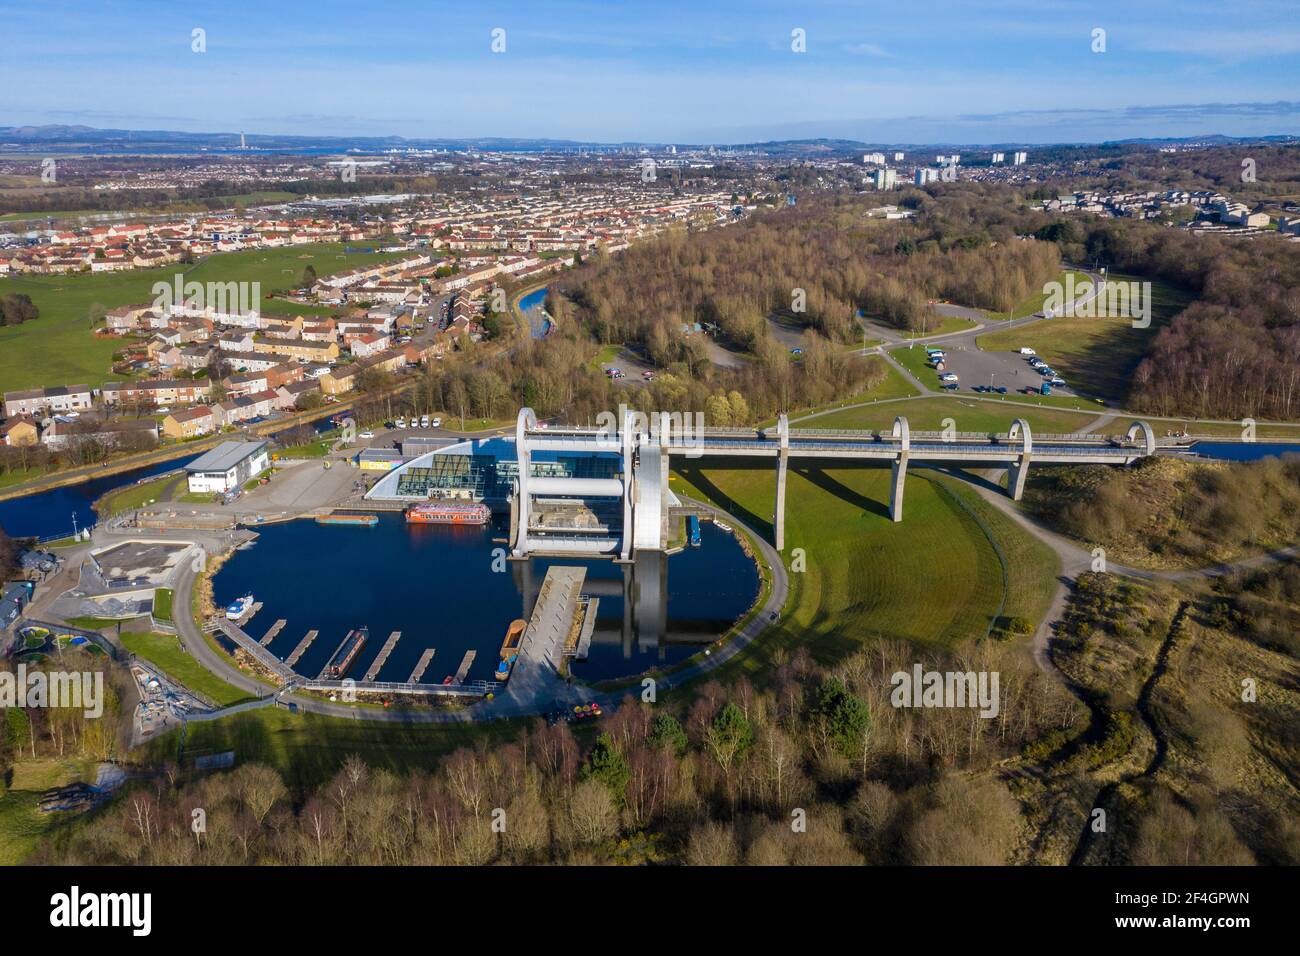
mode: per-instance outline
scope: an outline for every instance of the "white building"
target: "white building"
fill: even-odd
[[[1027,160],[1027,152],[1019,151],[1013,154],[1013,165],[1019,165],[1024,164]]]
[[[264,472],[269,466],[268,441],[225,441],[186,466],[189,493],[225,493],[235,489]]]
[[[991,164],[999,164],[1005,162],[1005,153],[1001,152],[993,152],[991,158]]]
[[[881,152],[864,154],[862,160],[864,164],[868,164],[882,166],[885,164],[885,155]]]

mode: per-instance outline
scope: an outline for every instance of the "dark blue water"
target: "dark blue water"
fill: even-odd
[[[550,322],[542,316],[541,312],[548,290],[546,286],[529,293],[520,299],[519,304],[520,310],[529,321],[532,338],[543,338],[549,332]]]
[[[96,517],[91,507],[93,502],[109,491],[180,467],[197,457],[193,452],[187,453],[144,467],[22,497],[0,501],[0,526],[12,537],[36,537],[47,538],[57,535],[71,535],[75,527],[79,529],[94,524]]]
[[[1254,461],[1269,457],[1279,457],[1284,454],[1300,454],[1300,444],[1292,443],[1261,443],[1211,442],[1199,441],[1190,446],[1194,452],[1203,457],[1234,461]]]
[[[734,538],[706,523],[702,529],[703,545],[671,556],[643,555],[636,565],[617,565],[610,561],[544,560],[507,563],[504,572],[492,570],[500,529],[407,525],[400,514],[382,514],[376,527],[324,526],[303,519],[262,527],[256,544],[231,556],[214,579],[214,596],[221,607],[249,592],[265,605],[245,629],[258,640],[281,617],[288,622],[269,649],[284,660],[310,629],[321,632],[295,669],[315,678],[351,628],[368,626],[369,642],[348,675],[360,681],[393,630],[403,634],[377,679],[406,682],[425,648],[437,648],[422,682],[435,684],[456,671],[467,649],[478,651],[468,679],[492,679],[503,638],[512,619],[529,617],[536,594],[551,564],[582,565],[588,569],[585,591],[600,598],[597,625],[588,660],[573,669],[582,679],[597,680],[639,673],[654,665],[678,662],[723,633],[752,604],[760,586],[757,569]],[[625,615],[624,592],[632,593],[630,614]]]

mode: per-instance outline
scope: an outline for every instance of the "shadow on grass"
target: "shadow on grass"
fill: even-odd
[[[798,474],[820,489],[865,512],[889,519],[888,508],[881,502],[868,498],[844,484],[827,473],[824,468],[800,466],[792,469]]]
[[[770,543],[774,542],[774,532],[772,514],[765,519],[758,516],[718,487],[704,472],[698,464],[687,461],[677,465],[676,470],[692,485],[707,496],[710,501],[727,512],[737,517]],[[730,470],[742,467],[752,470],[766,470],[772,472],[773,484],[773,505],[775,505],[775,464],[758,467],[752,462],[747,462],[743,465],[728,463],[722,466]],[[715,470],[720,466],[710,463],[710,470]]]

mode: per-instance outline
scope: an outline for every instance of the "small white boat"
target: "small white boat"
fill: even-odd
[[[731,533],[733,530],[732,526],[724,522],[715,520],[714,523],[717,528],[725,532]]]
[[[249,594],[237,599],[226,608],[226,615],[229,620],[238,620],[244,616],[252,606],[254,602],[253,594]]]

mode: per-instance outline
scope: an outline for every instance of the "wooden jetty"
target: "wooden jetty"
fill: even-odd
[[[287,624],[287,620],[283,619],[278,619],[267,632],[260,642],[262,647],[267,647]]]
[[[400,630],[391,633],[375,659],[372,663],[364,676],[363,681],[368,682],[372,681],[376,678],[401,636]]]
[[[318,630],[310,630],[300,642],[286,660],[285,663],[290,667],[294,666],[307,650],[318,635]]]
[[[465,654],[456,672],[454,682],[456,684],[463,684],[476,656],[476,650],[469,650]]]
[[[418,683],[421,679],[429,664],[434,656],[435,652],[435,648],[429,648],[424,651],[410,677],[408,683]]]

